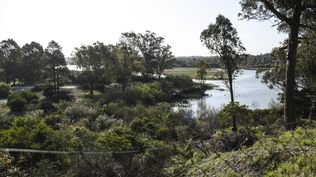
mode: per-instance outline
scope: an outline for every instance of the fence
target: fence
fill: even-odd
[[[254,144],[246,145],[248,139],[233,134],[231,138],[239,141],[235,149],[228,151],[219,151],[209,140],[203,141],[197,141],[193,143],[193,148],[205,155],[204,158],[196,160],[192,159],[189,161],[180,165],[177,170],[171,173],[162,173],[157,171],[166,167],[166,157],[172,157],[173,153],[164,148],[152,148],[142,150],[114,151],[55,151],[27,149],[5,148],[0,149],[0,151],[14,153],[51,154],[71,156],[73,166],[71,171],[75,171],[83,176],[87,175],[100,176],[111,176],[110,173],[120,174],[120,176],[160,176],[164,175],[173,176],[262,176],[266,175],[275,176],[316,176],[316,131],[315,127],[309,127],[309,125],[305,125],[293,131],[285,131],[281,124],[268,127],[264,127],[268,133],[260,136],[258,140]],[[144,156],[145,152],[151,154],[145,159]]]

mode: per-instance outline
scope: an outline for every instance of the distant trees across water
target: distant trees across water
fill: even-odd
[[[219,58],[216,56],[178,56],[180,57],[175,57],[175,66],[178,67],[198,67],[201,60],[207,63],[210,68],[219,68],[220,66]],[[245,59],[241,61],[240,67],[243,68],[271,68],[277,60],[274,56],[269,53],[264,53],[266,54],[254,55],[250,55]]]

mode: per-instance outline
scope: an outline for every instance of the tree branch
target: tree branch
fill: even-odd
[[[261,0],[261,2],[263,2],[266,7],[274,14],[276,15],[276,17],[282,21],[283,21],[290,25],[291,23],[291,19],[282,14],[277,10],[276,9],[273,5],[273,4],[270,3],[266,0]]]

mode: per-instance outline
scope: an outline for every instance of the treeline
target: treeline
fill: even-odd
[[[220,68],[220,61],[218,57],[216,56],[180,56],[175,58],[176,59],[175,66],[180,67],[198,67],[201,60],[207,63],[209,67],[214,68]],[[272,67],[276,60],[275,56],[274,58],[270,53],[264,53],[266,54],[254,55],[249,55],[242,60],[240,66],[240,68],[245,68],[243,69],[250,68],[268,68]]]
[[[28,43],[21,47],[12,39],[0,41],[0,79],[8,84],[16,85],[21,83],[28,84],[34,84],[45,79],[54,81],[54,85],[58,85],[57,80],[59,80],[68,72],[66,67],[66,63],[64,55],[62,52],[61,47],[57,42],[51,41],[45,49],[44,49],[42,45],[36,42]]]
[[[164,70],[173,66],[174,57],[171,51],[171,47],[164,44],[164,38],[159,36],[153,32],[148,31],[144,34],[137,34],[133,32],[127,33],[123,33],[118,43],[107,45],[101,42],[96,42],[91,45],[83,45],[73,50],[72,57],[67,61],[77,65],[83,70],[78,76],[82,82],[89,83],[92,94],[94,88],[98,85],[102,85],[117,82],[122,84],[124,90],[127,85],[133,73],[140,73],[144,81],[154,77],[160,78]],[[55,90],[59,90],[60,85],[65,83],[74,81],[74,78],[69,71],[66,65],[66,60],[61,47],[57,42],[51,41],[45,49],[42,45],[36,42],[28,43],[21,47],[12,39],[0,41],[0,79],[8,84],[17,85],[32,85],[37,83],[48,82],[53,83]]]

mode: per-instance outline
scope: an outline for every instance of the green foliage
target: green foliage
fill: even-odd
[[[39,98],[39,96],[35,93],[28,91],[22,90],[24,91],[19,91],[11,94],[9,95],[7,105],[10,107],[11,111],[16,112],[25,111],[26,109],[26,105],[30,103],[34,104],[38,102]]]
[[[21,62],[21,49],[19,45],[12,39],[7,39],[9,40],[4,40],[0,42],[0,73],[1,77],[3,76],[6,83],[11,83],[11,82],[15,83],[20,73],[19,67]]]
[[[7,98],[10,93],[11,93],[11,86],[8,84],[7,84],[0,82],[0,98]]]
[[[43,79],[44,73],[45,72],[44,67],[45,55],[43,47],[38,43],[33,41],[29,44],[25,44],[21,49],[22,53],[22,58],[20,70],[20,76],[19,78],[25,83],[29,84],[33,84]]]
[[[13,122],[13,124],[11,128],[5,130],[1,130],[0,133],[1,137],[0,144],[1,147],[25,148],[31,148],[36,149],[45,148],[46,141],[52,132],[52,129],[49,127],[42,121],[36,118],[30,117],[25,117],[21,118],[16,118]]]
[[[170,81],[171,82],[173,87],[177,89],[182,89],[186,88],[193,87],[194,84],[191,78],[186,76],[167,76],[166,79],[166,81]]]
[[[43,95],[46,97],[52,97],[54,95],[55,91],[54,89],[55,89],[53,85],[49,84],[46,84],[42,86],[43,91]]]
[[[23,91],[19,91],[12,94],[17,94],[15,95],[20,96],[25,99],[27,103],[37,103],[39,99],[39,96],[37,94],[30,91],[22,90]]]
[[[315,168],[316,160],[316,154],[313,154],[308,158],[307,159],[305,155],[301,155],[290,158],[286,161],[282,163],[274,170],[273,170],[266,172],[265,176],[270,177],[294,176],[313,176],[315,175],[316,167]]]
[[[62,115],[60,113],[56,112],[45,116],[44,121],[46,124],[54,129],[59,129],[60,124],[62,120]]]
[[[47,113],[55,111],[55,107],[51,101],[43,100],[41,100],[40,105],[40,109],[41,109],[45,112],[43,113]]]
[[[75,48],[74,56],[74,60],[78,67],[82,68],[83,72],[83,76],[85,76],[86,80],[89,84],[90,94],[92,95],[95,88],[94,88],[96,84],[102,84],[104,81],[103,76],[105,76],[109,77],[109,75],[107,75],[103,74],[108,72],[112,66],[113,59],[110,55],[110,47],[112,46],[107,46],[102,43],[98,42],[97,42],[92,45],[86,46],[82,46],[79,48]],[[110,78],[106,78],[107,81]]]
[[[94,108],[83,105],[76,104],[72,106],[66,108],[64,112],[66,116],[70,119],[70,121],[74,122],[78,121],[83,118],[97,117],[98,115],[98,111],[95,109]]]
[[[152,105],[158,102],[163,100],[166,96],[162,91],[162,89],[159,84],[160,83],[154,82],[156,83],[141,84],[133,86],[128,90],[127,97],[128,101],[133,103],[135,100],[139,100],[140,101],[144,104],[148,105]]]
[[[157,74],[159,79],[160,79],[165,69],[171,69],[175,66],[174,65],[175,60],[173,55],[171,51],[171,46],[167,45],[168,46],[161,46],[161,47],[158,51],[156,55],[157,59],[157,65],[155,69],[154,69]]]
[[[66,66],[66,63],[64,55],[62,52],[62,48],[57,42],[52,40],[53,41],[50,41],[46,49],[45,48],[45,53],[47,57],[47,59],[45,62],[45,63],[47,67],[47,71],[46,69],[47,75],[51,78],[49,78],[53,83],[54,89],[55,91],[59,91],[59,88],[62,83],[63,78],[67,75],[67,72],[68,70]]]
[[[137,61],[139,61],[140,56],[139,58],[138,52],[133,44],[128,37],[123,34],[122,35],[120,41],[120,43],[114,47],[113,48],[111,52],[111,56],[115,58],[116,79],[116,81],[122,84],[122,88],[124,92],[126,88],[131,80],[132,74],[135,71],[137,71]]]
[[[208,67],[206,63],[202,61],[199,63],[199,69],[197,71],[197,78],[201,81],[199,82],[204,83],[206,75],[207,75],[207,71],[206,71]]]
[[[129,150],[132,148],[132,144],[128,137],[122,136],[114,132],[109,131],[99,134],[99,135],[96,141],[96,142],[100,148],[104,150],[117,151]]]
[[[248,109],[247,106],[243,105],[239,105],[238,103],[233,103],[226,105],[218,114],[218,122],[219,127],[223,128],[227,128],[231,126],[231,120],[233,114],[235,116],[238,123],[238,124],[242,125],[246,125],[250,124],[252,120],[251,119],[252,117],[250,116],[251,110]]]
[[[27,102],[26,99],[23,98],[19,95],[15,94],[11,94],[8,99],[7,104],[10,108],[12,112],[18,112],[25,111],[26,109]]]
[[[149,78],[151,74],[155,74],[154,73],[158,74],[158,78],[163,73],[164,69],[166,69],[172,67],[172,61],[173,56],[171,51],[170,50],[171,47],[168,45],[163,45],[164,41],[164,38],[159,36],[155,33],[147,30],[145,34],[135,33],[134,32],[124,33],[122,35],[126,40],[127,38],[136,49],[141,53],[142,63],[141,71],[142,75],[145,80]]]
[[[153,123],[149,118],[136,118],[131,121],[130,126],[133,131],[137,133],[146,133],[150,135],[153,135],[156,128],[156,127]]]
[[[106,115],[99,115],[91,124],[91,129],[95,131],[100,131],[108,129],[113,126],[117,125],[121,125],[122,123],[122,121],[111,117]]]
[[[33,176],[31,177],[35,177],[52,176],[50,175],[54,174],[54,176],[62,176],[63,172],[63,171],[60,170],[60,167],[61,163],[57,161],[51,161],[47,159],[45,159],[35,163],[37,164],[28,171],[30,171],[28,175]]]
[[[215,123],[217,128],[228,128],[230,125],[230,121],[233,114],[236,118],[236,120],[240,127],[254,127],[260,125],[264,126],[268,126],[274,123],[282,117],[282,110],[276,109],[270,109],[258,110],[260,109],[254,110],[248,109],[248,107],[244,105],[240,105],[237,103],[233,103],[235,104],[229,104],[227,105],[216,115],[217,119],[214,123]]]
[[[315,129],[307,129],[299,128],[294,131],[285,132],[272,138],[268,138],[266,137],[259,141],[251,147],[241,149],[237,151],[233,151],[224,153],[217,153],[217,155],[210,155],[209,157],[200,159],[196,161],[192,158],[192,160],[181,162],[184,165],[180,166],[186,171],[185,175],[190,176],[241,176],[239,175],[248,176],[315,176],[315,165],[314,167],[316,153],[315,144]],[[308,152],[301,151],[306,148],[309,149]]]

